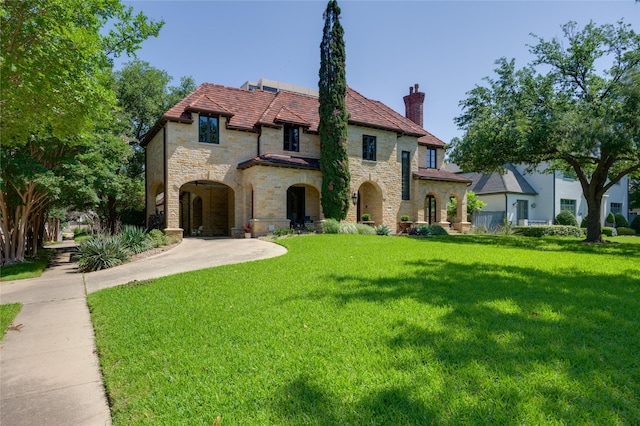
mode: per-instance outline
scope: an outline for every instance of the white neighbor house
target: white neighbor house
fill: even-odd
[[[506,175],[495,174],[485,175],[477,173],[466,173],[462,174],[474,180],[469,190],[473,191],[486,205],[474,220],[474,225],[479,226],[493,227],[499,224],[506,215],[510,223],[517,225],[552,224],[558,213],[563,210],[570,210],[580,223],[587,213],[587,204],[578,180],[561,172],[547,173],[538,172],[526,173],[524,165],[508,165]],[[601,219],[603,226],[608,212],[621,213],[629,220],[628,177],[624,177],[605,194],[602,201]],[[447,170],[454,171],[448,167]]]

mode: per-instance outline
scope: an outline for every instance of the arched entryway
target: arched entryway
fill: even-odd
[[[235,226],[234,219],[234,192],[232,188],[222,183],[211,181],[198,181],[187,182],[180,189],[180,226],[184,231],[185,236],[195,235],[204,236],[231,236],[231,228]]]
[[[450,194],[448,198],[447,211],[447,221],[453,226],[460,223],[464,221],[466,222],[466,212],[463,211],[462,205],[462,201],[457,194]]]
[[[381,224],[384,222],[382,200],[382,191],[378,185],[370,181],[368,181],[361,184],[358,190],[357,211],[357,220],[360,221],[364,213],[369,214],[371,220],[377,224]]]
[[[429,224],[435,224],[439,222],[437,218],[437,204],[435,195],[431,194],[426,195],[425,202],[425,221]]]
[[[292,226],[300,226],[320,219],[320,198],[319,191],[311,185],[297,184],[288,187],[286,197],[287,209],[286,214]]]

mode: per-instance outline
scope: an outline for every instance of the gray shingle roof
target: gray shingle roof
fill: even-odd
[[[506,174],[494,173],[487,175],[479,173],[464,173],[463,175],[471,179],[472,183],[469,189],[477,194],[514,193],[537,195],[537,193],[522,175],[517,171],[513,165],[509,164],[506,167]]]

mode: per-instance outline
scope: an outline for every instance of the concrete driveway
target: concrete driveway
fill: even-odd
[[[83,274],[87,293],[137,280],[146,280],[179,273],[223,265],[251,261],[273,257],[285,254],[287,249],[279,245],[256,239],[186,238],[177,246],[166,252],[141,260],[109,269]]]
[[[0,283],[0,303],[22,303],[23,307],[13,322],[14,328],[9,330],[0,344],[0,425],[111,425],[111,417],[103,384],[86,297],[87,293],[137,280],[145,280],[178,273],[278,256],[287,252],[282,246],[255,239],[234,239],[188,238],[170,250],[147,258],[106,270],[83,274],[77,272],[77,266],[69,260],[76,245],[69,241],[57,246],[57,254],[51,266],[38,278]]]

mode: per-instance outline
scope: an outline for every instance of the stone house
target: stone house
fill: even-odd
[[[324,219],[320,202],[321,186],[318,100],[316,96],[290,91],[249,90],[205,83],[164,113],[142,142],[146,155],[146,205],[149,218],[158,221],[168,235],[241,236],[245,225],[249,223],[253,236],[262,235],[274,230],[318,222]],[[384,224],[395,230],[401,216],[407,215],[414,224],[435,223],[461,230],[471,226],[461,214],[449,224],[446,214],[447,201],[452,198],[458,202],[458,212],[466,212],[466,189],[470,182],[469,178],[444,171],[444,143],[422,128],[424,95],[416,85],[405,98],[406,117],[350,88],[345,103],[350,114],[347,145],[351,178],[351,206],[346,221],[357,222],[367,212],[376,225]]]

